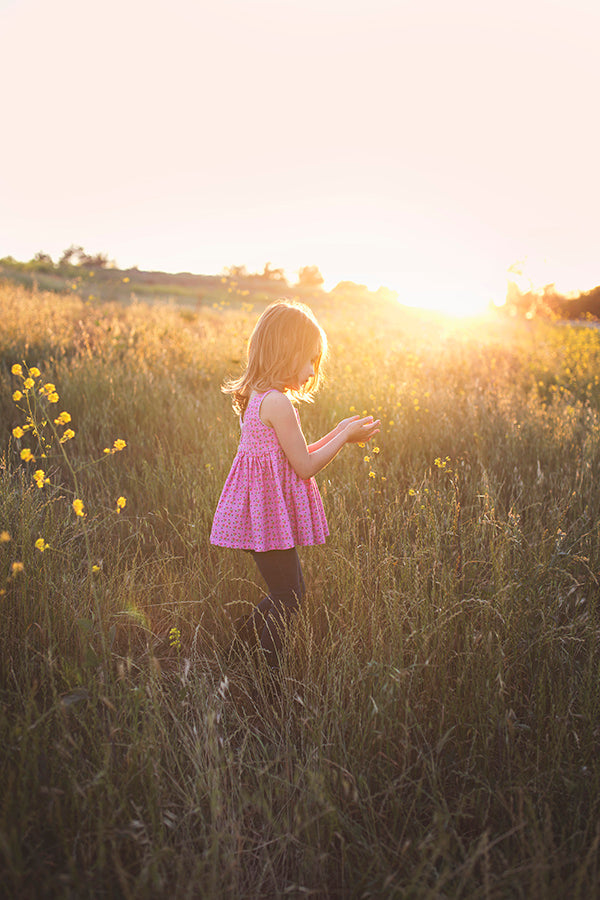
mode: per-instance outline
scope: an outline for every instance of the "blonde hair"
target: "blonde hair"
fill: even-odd
[[[320,382],[321,374],[321,364],[327,354],[327,340],[326,335],[308,306],[299,302],[287,300],[278,300],[267,307],[258,320],[248,341],[246,369],[240,377],[226,381],[222,387],[223,392],[231,394],[234,411],[243,416],[252,391],[263,392],[273,388],[288,392],[293,398],[312,401]],[[310,360],[314,362],[314,373],[305,386],[293,387],[301,366]]]

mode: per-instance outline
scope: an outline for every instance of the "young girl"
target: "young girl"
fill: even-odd
[[[303,304],[281,300],[270,305],[260,317],[249,340],[246,370],[238,379],[226,382],[221,390],[232,395],[234,410],[240,415],[241,435],[239,447],[216,508],[210,539],[214,545],[250,551],[270,592],[257,607],[243,630],[258,635],[269,665],[277,665],[285,626],[299,607],[306,591],[296,547],[324,543],[329,532],[320,495],[314,477],[349,443],[365,442],[378,432],[380,423],[371,416],[346,418],[317,442],[307,445],[292,399],[312,400],[319,384],[321,366],[327,351],[326,336],[310,309]]]

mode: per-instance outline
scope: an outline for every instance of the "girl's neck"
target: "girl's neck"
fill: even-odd
[[[261,396],[272,391],[277,391],[281,393],[286,393],[285,389],[283,392],[280,388],[274,387],[270,387],[264,390],[258,390],[252,389],[249,399],[251,399],[257,396]]]

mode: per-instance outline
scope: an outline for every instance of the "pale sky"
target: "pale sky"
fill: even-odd
[[[120,266],[214,274],[235,263],[257,272],[268,260],[294,280],[301,265],[319,265],[329,288],[342,279],[398,290],[401,302],[433,305],[505,296],[508,267],[520,260],[536,285],[553,281],[562,291],[589,289],[600,283],[599,73],[600,5],[596,0],[211,0],[144,0],[0,0],[0,81],[2,85],[0,159],[0,254],[28,260],[40,249],[57,258],[71,243],[82,245],[88,253],[105,252]]]

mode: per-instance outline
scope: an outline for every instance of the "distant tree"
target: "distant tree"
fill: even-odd
[[[36,263],[40,263],[46,265],[53,265],[53,261],[50,255],[42,251],[37,251],[33,258],[32,262]]]
[[[284,268],[272,268],[270,262],[266,262],[263,271],[260,277],[267,280],[279,281],[284,282],[286,281],[284,272]]]
[[[599,286],[588,291],[582,292],[574,296],[565,297],[560,295],[555,296],[553,310],[555,314],[563,318],[573,320],[591,318],[600,319],[600,286]]]
[[[527,319],[531,319],[535,317],[550,317],[560,314],[561,297],[556,291],[554,284],[547,284],[542,289],[522,291],[514,281],[508,281],[506,299],[503,309],[505,313],[515,316],[522,316]]]
[[[86,253],[82,246],[76,245],[72,245],[62,252],[58,265],[68,265],[81,266],[87,268],[104,268],[114,266],[114,262],[110,260],[106,253],[99,253],[91,255]]]
[[[247,269],[245,265],[232,265],[224,268],[222,274],[227,276],[231,278],[235,278],[242,279],[248,277],[248,273]]]
[[[317,289],[321,288],[324,283],[324,279],[319,269],[316,265],[306,265],[308,266],[301,267],[298,272],[298,286],[303,287]]]
[[[347,298],[358,299],[362,299],[367,297],[369,293],[368,289],[365,285],[349,281],[341,281],[332,289],[331,293],[333,296]]]
[[[585,316],[590,315],[600,320],[600,286],[596,286],[596,287],[582,294],[580,299],[583,299],[585,306]]]
[[[508,280],[506,296],[503,311],[512,316],[522,316],[528,318],[532,318],[535,313],[535,302],[530,291],[524,293],[515,282]]]
[[[83,252],[80,257],[79,264],[80,265],[87,268],[107,268],[111,263],[107,254],[103,253],[98,253],[93,255],[89,255]]]
[[[385,303],[390,303],[394,304],[399,302],[399,293],[396,291],[385,286],[381,286],[374,292],[374,297],[379,300]]]
[[[70,247],[64,250],[59,260],[58,265],[78,265],[81,255],[85,255],[82,246],[72,245]]]

